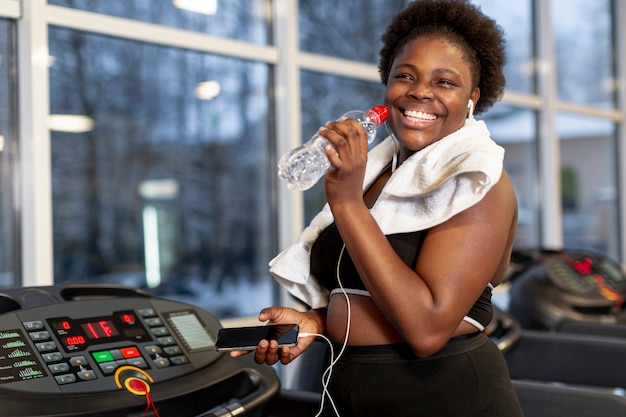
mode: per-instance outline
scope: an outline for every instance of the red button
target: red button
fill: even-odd
[[[145,393],[149,392],[149,390],[147,384],[143,381],[137,378],[132,378],[129,382],[129,387],[135,391],[139,393]]]
[[[120,349],[121,353],[124,358],[129,358],[138,357],[141,355],[136,347],[126,347],[128,348],[124,348]]]

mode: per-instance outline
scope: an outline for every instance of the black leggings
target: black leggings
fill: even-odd
[[[454,338],[437,354],[428,358],[418,358],[407,345],[361,346],[348,346],[333,370],[329,391],[341,417],[472,417],[519,417],[523,414],[511,382],[506,363],[501,353],[490,339],[481,332],[473,335]],[[336,416],[329,402],[325,397],[323,417]],[[341,346],[335,346],[335,353],[339,352]]]

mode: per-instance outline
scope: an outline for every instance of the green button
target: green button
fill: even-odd
[[[93,356],[97,363],[113,361],[114,359],[110,352],[108,351],[99,351],[97,352],[92,352],[92,356]]]

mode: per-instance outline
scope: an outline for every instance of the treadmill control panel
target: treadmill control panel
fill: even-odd
[[[180,302],[150,298],[117,298],[93,299],[52,304],[0,314],[0,388],[30,392],[60,392],[83,393],[118,389],[117,373],[124,369],[138,369],[156,382],[184,376],[217,360],[222,354],[213,350],[216,333],[221,326],[214,317],[202,310]]]
[[[599,305],[614,306],[618,308],[622,307],[626,293],[626,275],[619,265],[605,258],[586,253],[580,253],[573,251],[569,251],[553,256],[547,257],[544,262],[547,275],[556,286],[567,294],[582,296],[582,305],[590,305],[594,302]]]

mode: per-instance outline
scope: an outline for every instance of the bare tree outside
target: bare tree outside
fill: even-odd
[[[265,65],[195,52],[139,43],[59,28],[50,28],[51,77],[51,113],[85,115],[94,121],[94,129],[81,133],[52,131],[54,257],[56,282],[106,282],[145,286],[158,295],[197,297],[198,293],[214,292],[217,299],[229,284],[240,282],[255,283],[267,278],[266,265],[270,249],[268,186],[268,80],[269,68]],[[158,265],[158,281],[150,281],[145,249],[151,244],[145,237],[150,224],[145,218],[148,207],[156,214]],[[127,14],[167,15],[163,2],[127,2]],[[195,91],[206,80],[217,80],[220,86],[220,94],[211,101],[197,99]],[[212,304],[211,310],[223,315],[240,314],[236,306]],[[247,27],[243,12],[240,19],[225,20],[233,32]],[[108,2],[98,2],[102,9]]]

